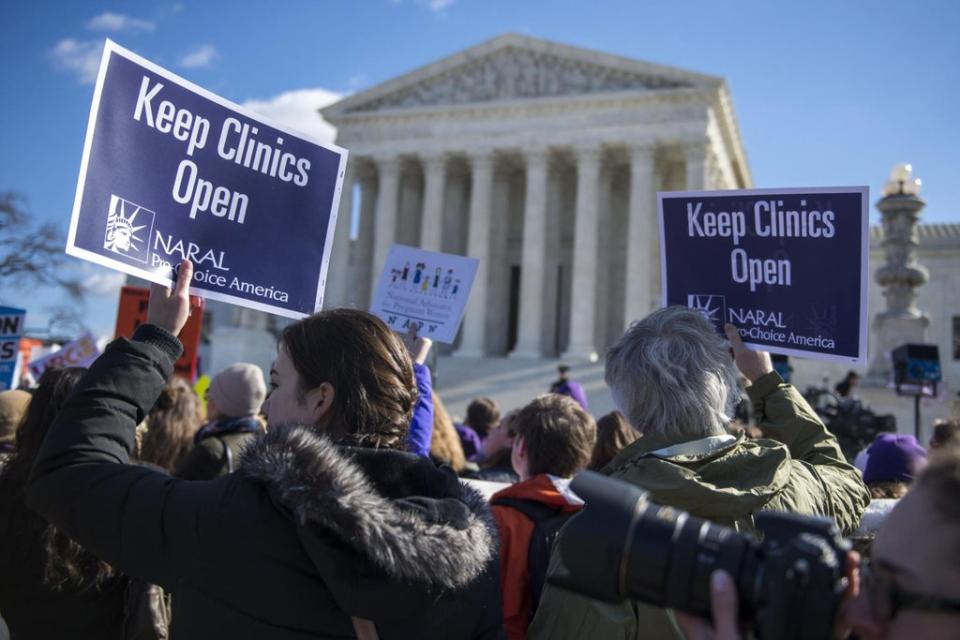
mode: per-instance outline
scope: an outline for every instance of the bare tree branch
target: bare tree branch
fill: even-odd
[[[61,287],[72,299],[79,300],[82,295],[82,283],[69,274],[70,270],[66,268],[66,255],[64,251],[64,234],[56,224],[37,222],[28,208],[24,196],[12,191],[0,192],[0,278],[11,284],[23,286],[34,286],[39,285]]]

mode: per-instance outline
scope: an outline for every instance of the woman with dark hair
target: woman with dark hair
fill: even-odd
[[[190,452],[193,446],[194,438],[202,423],[202,409],[199,397],[187,381],[180,378],[172,378],[164,387],[156,402],[149,412],[143,424],[144,430],[138,457],[140,461],[157,466],[172,473]]]
[[[630,426],[623,414],[619,411],[613,411],[603,416],[597,420],[597,437],[592,456],[588,469],[599,471],[612,460],[625,448],[639,438],[640,434]]]
[[[69,537],[55,525],[48,522],[28,508],[24,501],[24,490],[30,470],[54,419],[83,373],[81,367],[45,370],[17,432],[16,451],[0,475],[0,610],[14,638],[121,638],[124,617],[125,578]]]
[[[495,526],[482,495],[460,484],[454,472],[404,450],[417,393],[411,358],[401,338],[370,313],[345,309],[320,312],[289,327],[283,333],[264,408],[269,432],[245,449],[238,471],[211,481],[183,481],[128,464],[135,426],[158,396],[182,348],[176,337],[189,314],[188,287],[194,269],[184,260],[174,292],[154,286],[146,324],[139,326],[132,340],[115,340],[93,365],[58,418],[36,462],[26,494],[29,504],[120,568],[172,591],[175,609],[170,635],[182,639],[215,637],[244,638],[502,638]]]
[[[489,432],[499,424],[500,418],[499,408],[493,399],[485,397],[475,398],[468,406],[463,424],[454,425],[460,439],[463,450],[468,460],[475,462],[483,462],[482,445],[483,440],[487,438]]]

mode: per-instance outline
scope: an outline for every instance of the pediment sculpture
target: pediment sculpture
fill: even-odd
[[[438,74],[349,108],[348,112],[360,113],[399,108],[458,105],[505,100],[572,96],[600,93],[671,89],[694,86],[690,83],[659,75],[645,74],[586,61],[562,57],[552,53],[510,47],[480,57]]]

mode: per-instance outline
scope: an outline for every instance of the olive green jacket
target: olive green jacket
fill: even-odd
[[[678,455],[667,458],[652,454],[673,443],[646,434],[624,450],[601,471],[647,490],[652,501],[684,510],[696,516],[746,532],[753,532],[753,513],[767,509],[833,517],[846,536],[856,528],[871,498],[858,471],[844,460],[839,445],[801,395],[772,371],[746,389],[767,439],[747,440],[742,437],[713,451],[699,455]],[[527,637],[531,640],[586,638],[623,639],[684,638],[666,610],[630,601],[613,605],[581,596],[547,584]],[[562,569],[559,554],[553,554],[550,574]]]

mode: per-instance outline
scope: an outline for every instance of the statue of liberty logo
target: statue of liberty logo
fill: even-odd
[[[149,238],[153,228],[155,213],[151,211],[115,195],[111,195],[103,249],[147,263],[149,251]]]
[[[700,312],[704,317],[708,321],[715,326],[718,330],[722,332],[724,322],[726,321],[726,311],[725,296],[712,294],[689,294],[687,304],[688,307]]]

